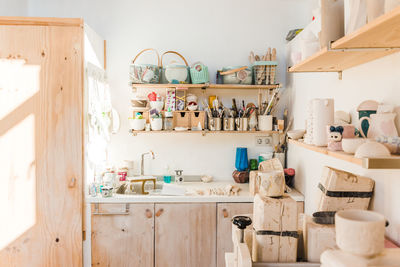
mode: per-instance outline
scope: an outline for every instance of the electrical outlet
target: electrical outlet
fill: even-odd
[[[272,141],[273,143],[272,136],[256,136],[255,139],[255,145],[258,146],[272,146]]]

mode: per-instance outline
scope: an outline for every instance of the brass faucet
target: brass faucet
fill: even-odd
[[[151,154],[151,158],[154,159],[155,159],[155,155],[153,151],[151,149],[150,151],[145,153],[141,154],[141,168],[140,175],[143,176],[144,174],[144,156],[149,154],[150,156]]]

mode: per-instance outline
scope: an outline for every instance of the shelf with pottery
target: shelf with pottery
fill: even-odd
[[[386,158],[358,158],[354,157],[354,155],[343,152],[335,151],[331,151],[326,148],[328,147],[322,147],[306,144],[303,142],[291,139],[289,139],[289,144],[291,144],[305,148],[312,151],[316,152],[355,164],[367,169],[400,169],[400,156],[393,156]]]
[[[400,51],[400,6],[381,16],[352,33],[345,36],[333,42],[313,55],[301,62],[289,68],[288,72],[340,72],[355,66],[360,65],[396,52]]]
[[[278,131],[212,131],[208,130],[196,131],[186,130],[188,131],[177,131],[173,130],[169,131],[165,130],[157,131],[148,131],[142,130],[144,131],[139,131],[129,130],[129,132],[134,135],[132,136],[136,136],[139,134],[202,134],[200,135],[204,136],[207,134],[259,134],[263,135],[280,134],[280,132]]]
[[[283,86],[281,84],[265,85],[255,85],[233,84],[210,84],[206,83],[208,84],[132,84],[132,87],[134,90],[140,88],[164,88],[187,89],[227,89],[240,90],[247,89],[245,90],[252,89],[259,89],[270,90],[278,88],[280,88]]]

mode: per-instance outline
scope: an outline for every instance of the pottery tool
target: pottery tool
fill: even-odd
[[[271,67],[272,66],[268,65],[266,67],[266,84],[270,84],[270,77],[271,71]],[[269,47],[268,50],[266,57],[267,62],[268,61],[271,61],[271,56],[272,52],[271,51],[271,47]]]
[[[251,64],[254,64],[255,60],[254,52],[252,50],[250,53],[249,60]]]
[[[275,84],[276,68],[276,66],[270,66],[270,76],[269,83],[271,84]],[[272,51],[271,57],[271,61],[276,61],[276,48],[273,48]]]
[[[273,107],[275,98],[276,98],[278,94],[278,90],[276,91],[275,91],[269,102],[269,103],[264,113],[264,115],[270,115],[271,110]]]

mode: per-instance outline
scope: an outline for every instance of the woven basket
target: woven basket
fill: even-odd
[[[190,83],[190,76],[189,69],[190,69],[186,60],[182,55],[177,52],[173,51],[168,51],[164,53],[163,53],[161,57],[161,62],[162,74],[161,81],[163,84],[172,83],[174,84],[183,83],[185,84]],[[171,64],[164,66],[163,63],[163,57],[167,54],[175,54],[177,55],[184,61],[185,65]]]
[[[155,84],[159,83],[160,79],[160,58],[158,53],[155,49],[149,48],[145,49],[138,53],[132,62],[130,66],[129,73],[130,83],[133,84],[141,84],[146,83]],[[135,63],[135,62],[140,55],[146,51],[153,51],[156,53],[158,62],[157,65],[151,64],[139,64]]]
[[[208,67],[203,64],[200,62],[195,62],[190,69],[190,73],[192,82],[193,84],[197,84],[208,83],[209,81],[209,76]]]

